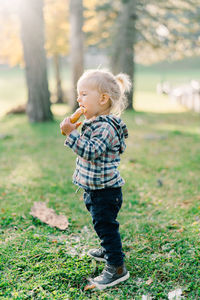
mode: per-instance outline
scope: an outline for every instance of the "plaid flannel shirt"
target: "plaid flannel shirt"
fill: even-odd
[[[73,177],[73,183],[86,190],[102,189],[108,187],[119,187],[125,184],[117,168],[120,162],[120,154],[123,153],[126,147],[124,139],[128,137],[128,132],[126,126],[121,119],[113,115],[103,115],[91,120],[86,120],[82,127],[81,136],[77,130],[72,131],[70,135],[67,138],[64,145],[70,147],[78,156],[76,162],[76,168]]]

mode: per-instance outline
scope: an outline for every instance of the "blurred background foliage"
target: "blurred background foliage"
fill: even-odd
[[[128,96],[130,110],[135,108],[133,99],[135,88],[137,65],[147,66],[160,63],[164,66],[166,62],[171,65],[175,61],[191,57],[200,57],[200,3],[196,0],[173,0],[165,1],[155,0],[150,2],[142,0],[104,0],[100,1],[94,0],[42,0],[27,1],[23,0],[12,0],[6,1],[0,0],[0,67],[7,65],[12,68],[18,66],[25,70],[26,84],[28,92],[27,112],[31,121],[42,121],[51,119],[50,106],[52,101],[60,103],[67,102],[73,111],[77,107],[76,100],[76,83],[85,68],[109,67],[114,73],[125,72],[133,79],[133,89]],[[68,68],[68,83],[62,83],[62,66]],[[50,71],[46,66],[46,57],[49,66],[53,68],[53,78],[49,76]],[[55,91],[51,90],[51,80],[55,80]],[[162,72],[162,79],[165,78],[165,66]],[[39,99],[36,106],[35,98]],[[41,114],[42,109],[47,111]],[[47,72],[48,78],[44,79]],[[37,82],[43,82],[42,86]],[[30,94],[35,91],[34,96]],[[43,71],[39,72],[40,67]],[[43,92],[39,93],[43,88]]]

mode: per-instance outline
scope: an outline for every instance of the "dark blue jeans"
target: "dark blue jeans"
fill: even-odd
[[[101,241],[101,245],[105,252],[105,256],[107,263],[113,265],[118,266],[123,264],[124,254],[122,251],[122,245],[119,230],[119,224],[116,219],[119,211],[121,207],[123,201],[121,188],[104,188],[106,189],[85,191],[84,198],[85,204],[92,217],[94,228],[97,234]]]

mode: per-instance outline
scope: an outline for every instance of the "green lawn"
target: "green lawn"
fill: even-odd
[[[10,68],[6,66],[0,66],[0,117],[6,113],[9,110],[17,105],[26,103],[27,99],[27,94],[25,78],[24,69],[17,67]],[[69,84],[70,86],[69,77],[69,71],[67,66],[63,66],[62,79],[63,89],[65,94],[69,94]],[[55,75],[51,65],[48,68],[49,89],[53,97],[55,93],[56,88],[55,79],[54,80]]]
[[[199,243],[200,233],[200,186],[199,182],[200,166],[200,122],[198,114],[187,111],[176,103],[171,103],[167,97],[155,95],[155,86],[160,77],[156,69],[149,70],[140,68],[137,72],[135,105],[137,112],[126,112],[122,116],[129,129],[129,138],[127,142],[127,149],[121,160],[120,171],[126,182],[124,189],[124,202],[119,215],[120,227],[126,259],[126,263],[131,275],[129,280],[113,288],[103,291],[83,292],[88,277],[95,276],[101,272],[104,265],[92,261],[86,254],[89,248],[98,246],[99,242],[93,230],[91,219],[84,205],[81,190],[77,193],[71,180],[75,165],[75,155],[67,148],[63,146],[65,140],[58,129],[64,113],[69,112],[69,108],[64,105],[54,105],[55,121],[29,125],[26,115],[11,115],[3,116],[6,107],[25,101],[25,94],[23,74],[18,68],[8,72],[1,69],[0,96],[0,234],[0,299],[132,299],[141,300],[143,295],[149,295],[154,299],[168,299],[168,293],[181,288],[183,299],[200,300],[200,247]],[[59,214],[66,214],[70,223],[68,230],[62,231],[50,227],[32,217],[29,213],[35,201],[44,201]],[[167,78],[186,76],[181,70],[175,77],[174,72],[165,71]],[[194,69],[190,76],[198,76],[199,72]],[[53,89],[53,80],[49,84]],[[68,78],[67,72],[64,79]]]
[[[200,79],[200,69],[199,71],[200,58],[190,58],[172,63],[163,62],[150,66],[135,65],[135,71],[134,88],[137,94],[140,93],[140,95],[136,97],[137,104],[136,109],[139,110],[156,111],[157,104],[155,101],[164,99],[164,102],[166,102],[164,97],[156,95],[156,89],[157,83],[164,81],[168,81],[173,85],[189,82],[193,79],[198,80]],[[0,66],[0,118],[6,111],[19,104],[25,103],[27,98],[27,94],[25,82],[24,70],[19,68],[20,67],[9,68],[5,66]],[[62,85],[65,95],[69,98],[70,90],[70,72],[68,63],[63,62],[61,70]],[[54,95],[56,90],[55,77],[55,73],[52,64],[48,63],[48,68],[49,88],[52,95]],[[166,112],[166,105],[162,109],[162,103],[158,105],[160,110]],[[171,109],[167,110],[170,113]],[[152,103],[153,98],[155,99]]]
[[[200,162],[199,141],[199,115],[190,112],[165,114],[138,112],[127,112],[122,116],[128,126],[130,135],[127,144],[127,151],[122,157],[120,170],[127,183],[124,189],[124,203],[119,215],[124,249],[127,258],[126,262],[131,275],[128,281],[113,288],[103,291],[83,292],[87,277],[97,275],[102,269],[104,264],[95,264],[85,254],[90,247],[98,246],[98,240],[93,231],[90,217],[84,206],[81,191],[76,194],[76,188],[71,182],[75,161],[75,155],[63,145],[64,140],[59,131],[59,123],[62,117],[56,116],[54,122],[41,124],[28,124],[26,116],[5,116],[0,121],[1,134],[8,134],[8,138],[0,139],[0,164],[1,168],[0,187],[1,209],[0,207],[1,253],[0,262],[1,266],[0,295],[1,299],[142,299],[142,295],[150,295],[155,299],[166,299],[169,292],[181,287],[185,299],[200,299],[199,280],[199,260],[200,248],[199,244],[200,204],[199,169]],[[48,206],[55,209],[57,213],[63,213],[69,218],[70,224],[69,228],[63,232],[48,226],[33,218],[29,213],[34,201],[48,201]]]

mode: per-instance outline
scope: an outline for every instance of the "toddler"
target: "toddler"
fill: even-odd
[[[94,228],[101,241],[101,248],[97,249],[91,249],[88,253],[91,257],[97,260],[106,262],[106,265],[101,275],[95,278],[91,279],[91,283],[100,289],[113,286],[129,278],[129,273],[124,264],[124,256],[119,230],[119,224],[116,219],[122,204],[122,194],[121,187],[125,184],[117,168],[120,162],[120,156],[125,150],[125,140],[128,136],[127,127],[119,117],[120,114],[126,106],[126,101],[125,92],[130,90],[131,84],[128,75],[121,73],[116,76],[105,70],[88,70],[80,78],[77,85],[79,106],[85,108],[85,120],[82,127],[81,134],[76,130],[80,123],[72,124],[69,118],[64,119],[60,126],[61,130],[67,135],[65,145],[70,147],[78,156],[76,162],[76,168],[73,177],[73,183],[84,189],[84,200],[87,210],[91,213]]]

